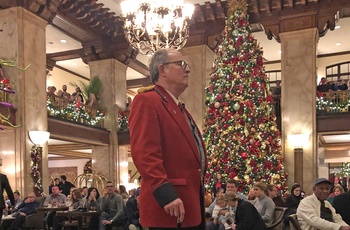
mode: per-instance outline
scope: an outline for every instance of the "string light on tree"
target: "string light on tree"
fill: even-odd
[[[209,167],[206,176],[206,187],[211,190],[216,174],[220,173],[224,179],[236,179],[239,184],[239,191],[248,192],[250,186],[258,181],[275,184],[277,188],[283,191],[287,190],[286,180],[287,176],[284,169],[281,151],[280,134],[276,124],[276,117],[272,110],[272,97],[269,90],[262,60],[263,52],[252,35],[247,13],[247,3],[243,0],[229,0],[228,16],[223,34],[224,38],[223,42],[216,51],[216,58],[212,69],[210,83],[206,90],[206,99],[207,111],[205,117],[204,137],[208,154]]]

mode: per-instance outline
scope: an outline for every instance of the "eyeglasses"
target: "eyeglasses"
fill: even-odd
[[[35,196],[28,196],[28,198],[35,198]]]
[[[109,188],[110,187],[111,188],[115,186],[112,185],[108,185],[110,186],[106,186],[104,187]]]
[[[181,61],[177,61],[171,62],[163,63],[163,65],[171,64],[175,64],[179,66],[181,66],[181,67],[184,71],[187,67],[190,68],[189,64],[185,61],[183,60],[179,60]]]

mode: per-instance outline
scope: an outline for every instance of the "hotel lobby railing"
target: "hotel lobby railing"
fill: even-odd
[[[105,114],[104,110],[94,107],[89,106],[79,102],[72,102],[62,97],[59,97],[55,95],[49,95],[47,101],[47,107],[48,115],[57,118],[77,123],[97,127],[104,128],[104,124],[103,119],[104,121]]]
[[[316,103],[317,115],[323,115],[339,113],[346,113],[349,111],[350,101],[350,90],[343,90],[341,91],[334,91],[319,93],[318,94],[316,98]]]

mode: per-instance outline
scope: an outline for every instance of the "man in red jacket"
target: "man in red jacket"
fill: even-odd
[[[204,196],[203,177],[206,167],[206,159],[204,146],[201,135],[191,116],[179,101],[179,97],[184,91],[188,87],[190,68],[186,61],[184,56],[174,49],[164,49],[156,52],[153,56],[149,65],[151,79],[155,86],[145,89],[134,98],[131,108],[129,121],[131,150],[133,160],[142,177],[142,189],[140,195],[140,225],[154,229],[175,229],[178,225],[182,225],[182,229],[200,230],[205,229],[204,218]]]

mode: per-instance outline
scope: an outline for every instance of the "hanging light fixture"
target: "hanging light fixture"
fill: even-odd
[[[181,49],[186,43],[189,36],[189,21],[192,16],[194,9],[194,5],[188,4],[184,4],[182,0],[126,0],[120,3],[124,20],[125,36],[132,47],[136,49],[141,53],[145,55],[151,55],[156,51],[163,48],[168,48]]]

